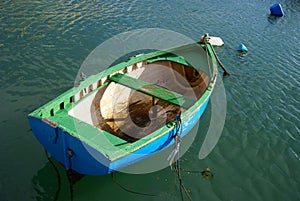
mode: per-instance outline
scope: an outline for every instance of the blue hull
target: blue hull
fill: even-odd
[[[176,129],[174,129],[147,145],[133,152],[111,162],[107,157],[79,139],[62,130],[62,129],[57,126],[46,123],[40,119],[33,117],[29,117],[30,125],[34,134],[38,140],[49,153],[57,160],[64,165],[67,170],[71,169],[81,174],[90,175],[103,175],[120,169],[130,165],[150,156],[166,148],[174,143],[174,139],[173,138],[176,132]],[[182,120],[182,128],[181,137],[184,137],[195,125],[199,120],[206,108],[209,100],[209,97],[201,106],[198,110],[192,112],[187,120]]]

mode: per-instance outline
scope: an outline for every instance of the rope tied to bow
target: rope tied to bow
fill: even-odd
[[[175,123],[176,134],[174,136],[174,148],[172,152],[170,154],[167,159],[169,162],[169,164],[172,168],[172,164],[179,159],[179,152],[181,140],[181,134],[182,130],[181,121],[180,115],[176,115],[176,125]]]

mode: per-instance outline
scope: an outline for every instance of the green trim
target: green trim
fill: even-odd
[[[31,116],[41,119],[46,118],[58,124],[61,129],[89,145],[108,157],[108,159],[112,161],[137,150],[164,135],[174,128],[175,122],[173,121],[160,129],[133,143],[129,143],[105,131],[99,129],[68,115],[68,111],[82,100],[79,100],[74,103],[69,100],[82,90],[97,82],[101,79],[122,70],[123,69],[138,62],[145,61],[148,63],[164,60],[174,61],[188,66],[188,62],[182,57],[171,53],[173,52],[184,51],[196,46],[200,48],[200,44],[190,44],[177,48],[173,48],[166,51],[159,51],[132,57],[129,61],[120,63],[97,74],[89,77],[85,80],[77,87],[72,88],[29,114]],[[183,122],[189,119],[193,112],[200,108],[203,103],[209,98],[214,87],[217,74],[217,63],[210,46],[208,45],[201,45],[205,48],[212,60],[212,69],[213,75],[209,86],[200,99],[194,103],[188,103],[187,110],[180,115]],[[169,90],[165,90],[160,87],[155,86],[153,90],[150,90],[149,95],[154,95],[162,99],[161,95],[157,95],[154,91],[157,90],[161,92],[170,92]],[[177,97],[181,100],[176,103],[182,105],[186,104],[187,97],[180,95]],[[85,97],[90,95],[101,88],[107,85],[102,83],[102,85],[85,96]],[[169,99],[173,97],[168,95],[163,99]],[[148,83],[140,83],[140,88]],[[51,115],[51,110],[53,110],[53,115]],[[115,79],[118,75],[115,77],[110,79]],[[61,107],[62,102],[64,107]],[[126,77],[123,74],[122,77]]]
[[[164,57],[157,57],[150,59],[147,60],[147,61],[149,64],[152,63],[159,61],[166,61],[166,60],[175,62],[180,63],[187,66],[191,66],[190,65],[183,57],[172,54],[166,54],[168,55],[164,55]]]
[[[124,74],[117,73],[109,78],[112,81],[140,92],[151,96],[160,99],[178,106],[182,106],[183,108],[187,109],[193,105],[195,104],[196,100],[189,98],[177,93],[163,88],[153,84],[140,80],[131,77]]]

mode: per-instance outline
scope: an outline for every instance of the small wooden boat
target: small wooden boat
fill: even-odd
[[[33,132],[37,139],[48,152],[68,170],[72,170],[81,174],[92,175],[103,175],[120,169],[161,151],[174,143],[174,136],[180,131],[180,137],[184,137],[196,124],[205,110],[217,78],[217,62],[211,45],[195,43],[167,50],[138,55],[125,62],[120,63],[86,79],[77,86],[71,89],[29,114],[28,118]]]

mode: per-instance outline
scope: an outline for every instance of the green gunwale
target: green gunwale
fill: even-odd
[[[145,60],[150,63],[160,60],[165,60],[174,61],[186,65],[190,65],[183,57],[179,56],[175,57],[169,54],[171,51],[180,49],[182,51],[196,45],[201,46],[196,43],[183,46],[179,48],[174,48],[164,51],[158,51],[133,57],[128,61],[122,62],[95,75],[89,77],[81,83],[78,87],[74,87],[55,98],[28,115],[30,116],[42,119],[46,118],[57,124],[59,128],[89,145],[106,156],[109,160],[113,161],[135,151],[144,146],[150,143],[174,129],[175,122],[173,121],[163,127],[133,143],[130,143],[107,132],[99,129],[68,115],[68,111],[78,103],[73,103],[70,101],[70,97],[74,97],[75,94],[86,88],[93,83],[97,82],[101,78],[105,77],[126,67]],[[217,62],[210,45],[200,45],[205,48],[211,58],[213,72],[210,84],[200,99],[192,106],[181,114],[181,118],[184,122],[192,115],[193,111],[197,111],[201,106],[210,96],[215,84],[216,78],[218,72],[217,67]],[[107,83],[93,90],[90,94],[107,85]],[[51,115],[51,110],[53,110],[54,115]],[[63,109],[59,106],[63,103]]]

